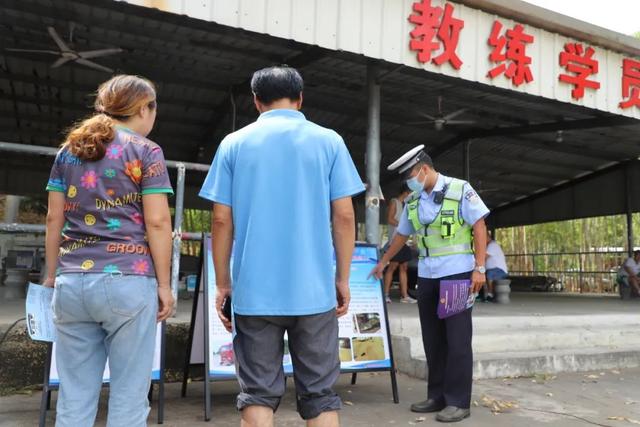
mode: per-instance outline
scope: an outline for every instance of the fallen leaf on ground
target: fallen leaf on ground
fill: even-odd
[[[547,395],[545,396],[549,397],[553,397],[553,393],[549,392],[545,394]]]
[[[516,401],[508,401],[492,398],[488,396],[484,395],[481,399],[482,403],[482,406],[489,408],[491,412],[495,414],[504,412],[509,410],[513,408],[519,407]]]
[[[640,425],[640,421],[634,419],[626,418],[626,422],[627,420],[628,422],[633,424]]]
[[[584,376],[589,379],[597,379],[600,377],[597,375],[592,374]]]
[[[354,405],[353,402],[349,401],[345,401],[347,400],[343,401],[344,404],[348,406],[352,406]]]
[[[416,423],[424,422],[426,419],[426,417],[422,416],[421,417],[417,417],[415,420]]]
[[[609,420],[624,421],[625,419],[625,417],[619,416],[611,416],[607,417],[607,420]]]
[[[619,375],[620,373],[621,372],[617,370],[613,370],[610,372],[616,375]]]
[[[556,375],[548,374],[550,373],[546,373],[544,374],[536,374],[534,375],[535,381],[533,382],[542,383],[555,379],[558,377]]]

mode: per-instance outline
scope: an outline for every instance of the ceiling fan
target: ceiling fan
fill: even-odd
[[[467,108],[463,108],[446,115],[442,112],[442,96],[438,96],[438,114],[435,116],[430,115],[423,112],[418,112],[419,115],[428,119],[428,120],[417,121],[408,123],[410,125],[415,125],[433,123],[436,131],[441,131],[445,125],[453,125],[472,124],[476,121],[464,120],[451,120],[467,111]]]
[[[112,48],[84,51],[79,52],[69,47],[69,45],[73,45],[73,33],[74,25],[73,22],[70,26],[69,42],[67,43],[61,38],[55,29],[51,26],[47,27],[49,34],[57,46],[59,50],[45,50],[29,49],[5,48],[7,51],[33,53],[38,53],[56,55],[61,57],[51,64],[51,68],[56,68],[60,67],[66,63],[72,61],[90,68],[111,73],[114,71],[112,69],[99,64],[89,59],[111,55],[123,52],[122,48]]]

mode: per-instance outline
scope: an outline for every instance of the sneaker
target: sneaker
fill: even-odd
[[[417,303],[417,300],[409,296],[405,296],[407,297],[402,297],[400,300],[401,303],[410,303],[412,304]]]
[[[389,295],[385,295],[385,300],[387,304],[390,304],[392,301]]]

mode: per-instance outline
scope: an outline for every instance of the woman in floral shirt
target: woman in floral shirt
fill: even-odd
[[[146,138],[154,126],[156,114],[156,92],[151,82],[138,76],[118,75],[99,86],[95,104],[96,114],[80,123],[71,130],[56,157],[46,189],[49,193],[46,244],[47,277],[43,285],[56,287],[52,304],[57,331],[56,357],[60,380],[56,425],[80,427],[94,425],[105,362],[109,359],[110,387],[108,426],[145,426],[149,408],[147,399],[155,345],[156,323],[169,317],[174,302],[169,285],[171,249],[171,221],[167,197],[173,193],[161,147]]]

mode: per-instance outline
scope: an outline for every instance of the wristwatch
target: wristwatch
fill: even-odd
[[[486,273],[486,269],[485,266],[476,266],[473,270],[481,274],[485,274]]]

